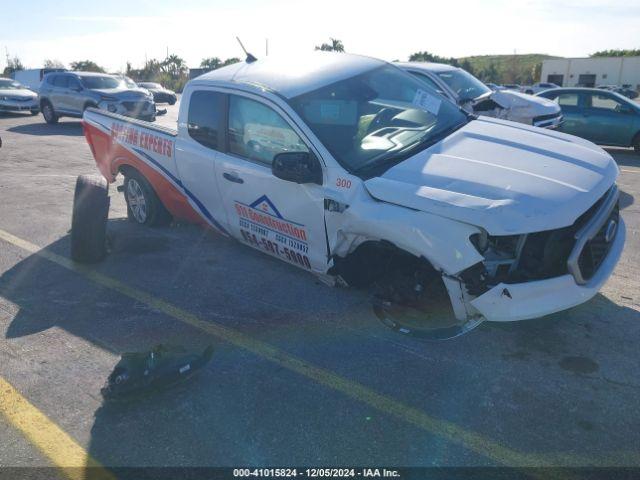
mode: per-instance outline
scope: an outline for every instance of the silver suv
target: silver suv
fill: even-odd
[[[46,122],[50,124],[55,124],[61,116],[81,117],[85,109],[89,107],[94,107],[118,114],[150,121],[155,120],[156,110],[152,95],[146,90],[138,88],[129,88],[123,79],[111,75],[87,72],[58,72],[46,74],[42,82],[39,93],[40,101],[40,107]]]

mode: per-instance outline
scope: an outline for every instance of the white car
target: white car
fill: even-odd
[[[544,128],[557,128],[562,122],[562,115],[560,107],[555,103],[518,92],[506,89],[497,91],[493,91],[478,79],[463,69],[445,64],[418,62],[396,63],[400,67],[431,85],[435,89],[470,112],[486,116],[508,120]]]
[[[39,112],[38,95],[34,92],[25,87],[13,79],[0,77],[0,112],[20,112],[25,111],[29,112],[33,115],[37,115]]]
[[[608,153],[588,141],[557,132],[466,113],[423,82],[394,65],[375,59],[341,53],[313,52],[308,58],[280,61],[273,57],[223,67],[190,81],[184,89],[176,131],[95,109],[84,111],[83,127],[99,170],[109,183],[122,173],[129,220],[144,225],[164,223],[173,217],[206,225],[277,258],[318,275],[327,282],[375,288],[377,314],[400,332],[436,330],[443,297],[456,321],[447,327],[450,335],[466,331],[485,320],[500,322],[535,318],[575,306],[593,297],[612,273],[625,243],[625,225],[618,212],[617,165]],[[73,229],[72,241],[78,258],[98,236]],[[73,210],[91,220],[106,214],[106,184],[103,203],[93,204],[99,213]],[[287,286],[281,285],[278,294],[287,295]]]

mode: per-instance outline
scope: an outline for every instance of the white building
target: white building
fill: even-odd
[[[600,85],[630,85],[632,89],[640,90],[640,56],[633,57],[607,57],[551,59],[543,61],[541,77],[541,81],[553,83],[564,87],[585,86],[592,87]]]

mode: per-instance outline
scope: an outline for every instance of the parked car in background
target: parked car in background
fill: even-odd
[[[38,92],[42,81],[45,75],[49,73],[66,71],[62,68],[37,68],[39,69],[16,70],[12,75],[13,79],[14,79],[29,89]]]
[[[522,87],[520,85],[516,84],[503,84],[502,86],[504,89],[517,91],[521,91]]]
[[[397,65],[431,86],[439,92],[469,112],[545,128],[556,128],[562,121],[561,109],[552,102],[509,90],[493,91],[478,79],[463,69],[444,64],[417,62],[399,63]]]
[[[81,117],[86,108],[95,107],[126,116],[147,120],[155,120],[156,112],[152,94],[143,89],[135,88],[129,88],[122,79],[111,75],[89,72],[58,72],[45,75],[40,91],[40,108],[47,123],[56,123],[62,116]]]
[[[177,96],[175,92],[171,90],[167,89],[160,84],[155,82],[141,82],[137,85],[146,89],[151,92],[153,96],[156,103],[167,103],[171,105],[175,104],[177,100]]]
[[[496,91],[504,90],[506,89],[504,86],[498,85],[494,83],[486,83],[486,84],[491,90]]]
[[[545,82],[540,82],[534,84],[530,86],[525,86],[521,87],[521,91],[527,94],[534,95],[543,91],[551,89],[556,89],[561,87],[553,83]]]
[[[563,112],[564,122],[560,128],[561,131],[584,138],[598,144],[616,146],[629,147],[633,146],[636,152],[640,154],[640,105],[615,92],[601,89],[573,88],[560,88],[542,92],[537,95],[557,102]]]
[[[15,80],[10,78],[4,78],[0,77],[0,112],[7,112],[28,111],[33,115],[39,114],[38,95]]]

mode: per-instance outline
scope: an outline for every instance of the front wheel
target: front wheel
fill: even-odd
[[[39,110],[35,109],[34,109],[30,111],[31,115],[34,116],[38,115],[40,113]]]
[[[140,225],[157,226],[167,225],[171,220],[171,215],[164,206],[156,194],[151,186],[144,177],[137,172],[131,171],[126,174],[124,184],[124,190],[127,207],[127,215],[129,220]]]

